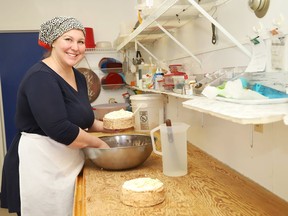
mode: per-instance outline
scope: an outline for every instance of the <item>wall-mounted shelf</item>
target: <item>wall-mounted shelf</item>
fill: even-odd
[[[135,87],[128,87],[128,88],[145,92],[152,93],[158,93],[180,98],[188,100],[183,102],[183,107],[196,111],[214,116],[223,119],[237,123],[242,124],[266,124],[275,122],[282,121],[284,117],[288,115],[288,103],[272,103],[267,102],[267,104],[245,104],[220,101],[213,99],[209,99],[203,96],[188,95],[184,95],[172,92],[164,92],[152,89],[143,89]]]
[[[162,91],[151,89],[144,89],[132,86],[127,86],[125,87],[129,88],[133,90],[136,90],[148,93],[156,93],[161,94],[168,95],[180,98],[187,99],[192,99],[196,97],[194,96],[189,95],[185,95],[177,93],[176,93],[169,91]]]
[[[150,15],[144,19],[144,20],[131,34],[126,37],[122,38],[118,38],[115,42],[116,48],[118,51],[124,49],[130,49],[134,47],[134,43],[140,43],[143,45],[150,44],[159,39],[165,35],[169,36],[173,40],[192,57],[201,65],[200,60],[182,44],[171,34],[174,30],[179,28],[184,25],[192,19],[200,15],[204,16],[212,23],[226,36],[243,52],[250,57],[251,53],[215,20],[207,11],[218,6],[228,0],[208,0],[203,2],[209,2],[206,4],[199,4],[193,0],[165,0],[159,7],[152,11]],[[157,61],[159,61],[155,56],[151,56]]]
[[[279,121],[282,121],[284,117],[288,115],[288,103],[270,104],[241,104],[219,101],[214,99],[210,99],[203,97],[198,97],[191,100],[186,100],[188,101],[183,102],[183,106],[189,109],[193,110],[212,115],[213,116],[230,121],[241,124],[264,124],[271,123]]]
[[[88,54],[92,54],[107,53],[115,53],[118,51],[114,48],[86,48],[85,53]]]

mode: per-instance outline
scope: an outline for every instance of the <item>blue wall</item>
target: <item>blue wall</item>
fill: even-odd
[[[14,120],[15,111],[16,107],[16,97],[19,84],[22,78],[25,73],[33,64],[42,59],[44,49],[38,45],[38,32],[21,32],[17,33],[0,33],[0,72],[2,87],[4,118],[5,127],[6,143],[7,149],[8,149],[16,132]]]

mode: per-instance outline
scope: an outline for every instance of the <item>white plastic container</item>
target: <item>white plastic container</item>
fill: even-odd
[[[164,99],[163,95],[159,94],[141,94],[137,95],[134,95],[130,96],[131,104],[133,113],[139,106],[140,108],[135,114],[135,131],[144,132],[148,132],[152,129],[163,123],[164,123]]]

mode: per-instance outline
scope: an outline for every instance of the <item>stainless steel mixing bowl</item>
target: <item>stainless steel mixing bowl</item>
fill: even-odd
[[[148,135],[142,135],[136,134],[138,135],[116,135],[99,137],[108,144],[111,148],[107,149],[91,148],[85,148],[84,151],[87,158],[91,159],[94,164],[99,167],[108,170],[121,170],[130,169],[138,166],[142,164],[151,154],[152,150],[152,146],[151,137]]]

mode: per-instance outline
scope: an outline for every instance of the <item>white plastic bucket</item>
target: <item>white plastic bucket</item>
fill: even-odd
[[[164,99],[163,95],[159,94],[141,94],[137,95],[134,95],[130,96],[131,104],[133,113],[138,107],[139,109],[135,114],[135,131],[144,132],[148,132],[151,130],[164,122]]]

